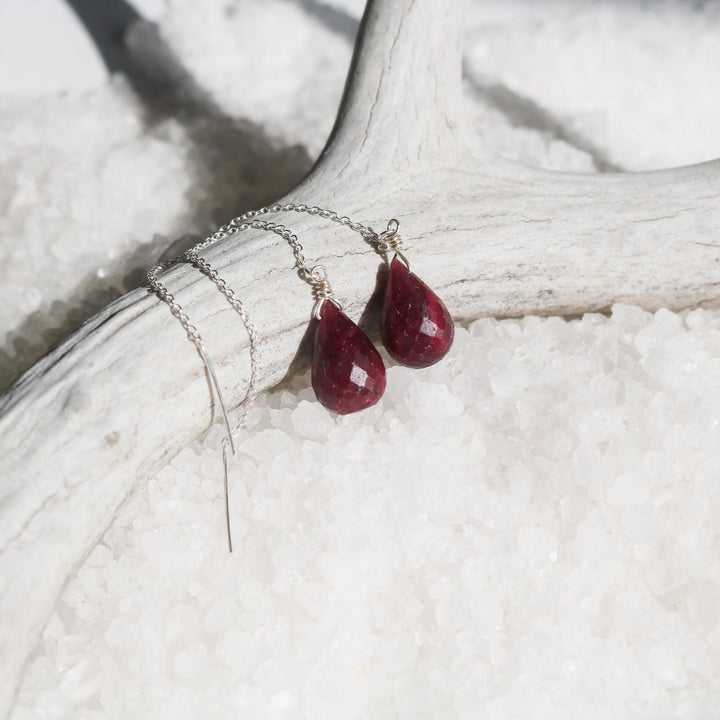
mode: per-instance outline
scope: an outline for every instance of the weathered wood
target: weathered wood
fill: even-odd
[[[715,302],[720,285],[720,162],[648,174],[574,175],[532,170],[493,157],[464,116],[460,73],[463,0],[370,0],[336,128],[315,170],[287,199],[330,207],[380,229],[391,216],[399,218],[414,270],[442,295],[457,320],[536,313],[573,314],[606,308],[617,301],[670,309]],[[23,667],[67,579],[97,541],[128,494],[211,423],[209,386],[202,363],[166,306],[142,288],[113,303],[26,374],[0,401],[0,716],[8,712]],[[208,249],[204,254],[243,299],[264,340],[259,369],[259,388],[270,388],[286,374],[308,322],[313,300],[292,269],[292,253],[276,235],[248,230]],[[248,343],[241,322],[206,278],[186,264],[165,272],[163,279],[204,335],[229,404],[235,407],[244,394],[248,374]],[[327,265],[335,291],[357,319],[373,291],[379,260],[357,234],[319,219],[293,213],[286,222],[303,240],[307,257]]]

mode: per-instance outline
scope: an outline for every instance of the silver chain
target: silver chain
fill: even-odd
[[[342,216],[336,212],[315,206],[309,206],[304,204],[290,203],[281,204],[277,203],[272,205],[249,211],[233,219],[218,229],[195,247],[195,249],[202,249],[236,232],[240,225],[244,224],[249,219],[268,214],[290,211],[305,213],[321,217],[348,227],[359,233],[367,240],[372,243],[377,241],[378,235],[371,227],[352,221],[348,216]]]
[[[392,251],[399,251],[403,249],[401,238],[397,233],[399,225],[398,221],[394,219],[390,220],[386,230],[378,234],[371,226],[353,221],[348,217],[331,210],[299,203],[278,203],[249,211],[231,220],[195,246],[195,250],[203,249],[231,235],[240,229],[244,229],[248,227],[247,221],[262,215],[293,211],[323,218],[347,227],[361,235],[378,253],[385,255]],[[283,235],[293,249],[300,268],[304,262],[302,248],[294,235],[290,234],[292,238]]]

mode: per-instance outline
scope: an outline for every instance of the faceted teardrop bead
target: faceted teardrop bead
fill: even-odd
[[[325,300],[320,309],[321,318],[317,322],[315,331],[311,375],[313,388],[319,402],[330,410],[343,415],[359,411],[376,404],[383,394],[386,384],[385,366],[378,352],[365,333],[331,301]]]
[[[424,368],[438,362],[448,353],[454,338],[454,324],[449,312],[438,296],[423,282],[396,256],[391,263],[385,293],[381,324],[381,335],[384,346],[393,359],[404,365],[415,368]]]

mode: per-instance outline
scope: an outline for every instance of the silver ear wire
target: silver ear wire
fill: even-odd
[[[227,437],[223,439],[222,448],[223,470],[223,485],[227,536],[229,553],[233,552],[230,511],[229,506],[228,465],[227,449],[229,445],[233,456],[237,454],[233,436],[246,424],[248,414],[252,406],[257,378],[257,350],[259,342],[259,335],[243,304],[236,295],[234,291],[210,264],[198,255],[194,248],[186,252],[184,257],[209,278],[226,298],[231,306],[241,318],[249,337],[250,343],[250,377],[246,393],[241,403],[242,413],[234,428],[230,428],[226,408],[217,383],[218,400],[226,419]]]
[[[229,554],[230,552],[232,555],[233,549],[229,500],[228,471],[228,461],[227,452],[228,442],[227,438],[223,440],[222,449],[223,473],[223,490],[225,502],[225,513],[227,536]],[[229,434],[230,439],[229,442],[232,443],[232,434]],[[235,450],[233,445],[233,454],[235,454]]]

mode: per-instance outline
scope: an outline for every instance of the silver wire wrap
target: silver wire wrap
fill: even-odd
[[[410,268],[410,264],[407,258],[403,253],[404,247],[402,239],[398,233],[399,227],[399,221],[395,219],[391,219],[387,225],[387,229],[378,235],[377,247],[376,251],[384,257],[386,263],[390,263],[389,256],[392,252],[400,257],[408,268]]]
[[[339,309],[343,308],[333,293],[329,282],[327,278],[327,271],[325,267],[321,265],[316,265],[311,270],[311,277],[310,282],[315,303],[312,312],[313,317],[319,320],[321,316],[320,310],[324,301],[327,300],[332,301]]]

